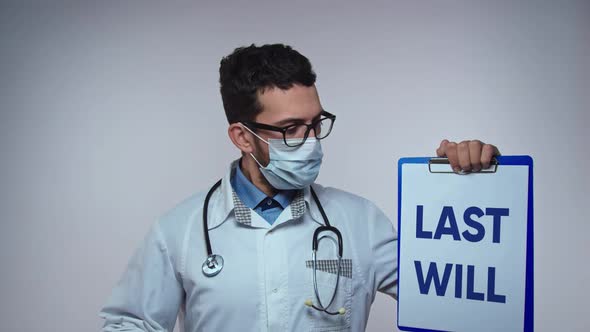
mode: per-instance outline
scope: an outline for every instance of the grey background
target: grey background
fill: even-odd
[[[300,2],[202,2],[167,4],[105,1],[90,3],[1,3],[0,8],[0,184],[1,331],[93,331],[102,326],[97,314],[137,246],[158,216],[191,193],[207,189],[239,154],[229,141],[217,83],[219,59],[241,44],[277,42],[289,43],[311,59],[318,75],[317,85],[325,108],[339,116],[333,134],[324,144],[325,158],[319,183],[346,189],[371,199],[396,222],[398,157],[433,155],[441,139],[478,139],[498,145],[503,154],[530,154],[535,162],[535,323],[538,331],[583,331],[590,325],[588,247],[588,170],[590,54],[590,3],[586,1],[380,1],[350,2],[324,0]],[[396,301],[381,295],[375,301],[368,326],[368,331],[395,331]]]

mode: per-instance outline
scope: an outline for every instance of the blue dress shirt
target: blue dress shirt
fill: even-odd
[[[254,185],[243,173],[241,170],[241,163],[235,168],[235,172],[231,179],[231,185],[241,201],[249,208],[253,210],[262,217],[270,224],[272,225],[281,213],[290,203],[296,192],[296,190],[282,190],[277,192],[272,198],[268,196]]]

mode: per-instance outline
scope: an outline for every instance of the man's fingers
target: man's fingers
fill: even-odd
[[[455,172],[460,172],[461,170],[468,172],[472,171],[475,172],[479,171],[483,168],[489,168],[492,159],[495,155],[499,155],[498,149],[493,145],[489,144],[485,144],[479,140],[463,141],[459,143],[451,142],[445,139],[441,141],[439,148],[436,151],[438,157],[447,157],[450,165]]]
[[[468,142],[469,149],[469,153],[471,166],[473,172],[477,172],[481,170],[481,151],[483,143],[481,141],[477,140],[473,140]]]
[[[441,141],[439,148],[437,148],[436,153],[437,153],[437,157],[445,157],[446,153],[447,146],[449,142],[447,139],[445,139]]]
[[[460,170],[459,161],[457,153],[457,144],[453,142],[448,142],[450,143],[446,144],[446,149],[445,153],[452,168],[455,172],[459,172]]]
[[[457,145],[457,151],[459,164],[462,170],[468,172],[472,169],[470,156],[469,145],[468,141],[463,141]]]
[[[490,163],[494,155],[499,155],[499,152],[496,146],[489,144],[484,144],[481,150],[482,151],[481,156],[481,163],[483,168],[488,168],[490,167]]]

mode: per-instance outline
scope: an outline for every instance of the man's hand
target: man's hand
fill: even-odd
[[[486,144],[478,140],[470,140],[459,142],[461,143],[450,142],[444,138],[436,152],[438,157],[444,157],[448,158],[450,164],[455,172],[465,171],[466,172],[475,172],[479,171],[483,168],[488,168],[493,157],[500,154],[496,146],[490,144]]]

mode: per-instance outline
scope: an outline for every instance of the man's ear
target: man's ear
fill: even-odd
[[[228,128],[228,134],[233,144],[244,153],[248,154],[254,152],[253,146],[248,139],[249,139],[251,134],[244,128],[242,124],[238,123],[232,123]]]

